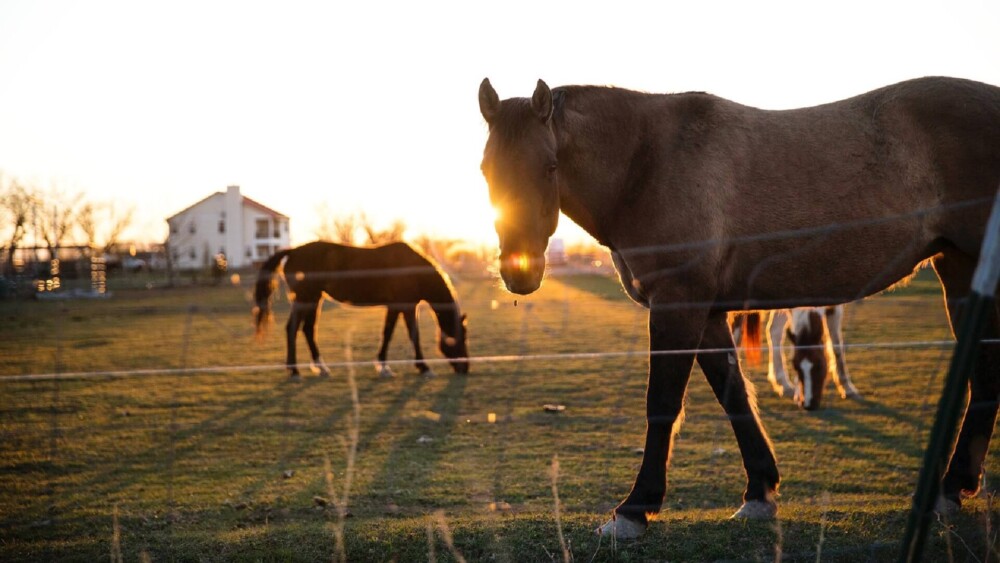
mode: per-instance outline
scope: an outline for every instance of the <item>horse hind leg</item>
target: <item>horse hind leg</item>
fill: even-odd
[[[321,377],[329,377],[331,372],[322,359],[315,338],[315,332],[322,305],[322,301],[315,304],[304,312],[303,327],[303,332],[311,353],[311,362],[310,369]]]
[[[974,496],[979,490],[987,452],[996,422],[1000,389],[1000,345],[993,343],[981,343],[969,386],[969,400],[958,438],[942,483],[943,502],[938,507],[946,511],[959,507],[962,496]],[[969,292],[976,260],[957,251],[935,257],[932,264],[944,288],[946,304],[953,332],[962,309],[963,303]],[[993,313],[982,335],[983,339],[996,340],[1000,335],[1000,312],[995,305]]]
[[[843,338],[843,322],[845,306],[841,304],[834,307],[827,307],[825,314],[828,334],[834,357],[833,368],[834,382],[842,398],[860,398],[860,394],[851,380],[847,367],[845,357],[845,346]]]

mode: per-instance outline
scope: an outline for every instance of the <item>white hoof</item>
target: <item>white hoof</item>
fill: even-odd
[[[595,530],[596,535],[612,537],[617,540],[626,540],[635,539],[644,534],[647,526],[624,517],[614,515],[611,520]]]
[[[842,398],[847,399],[858,399],[862,398],[860,394],[857,389],[852,386],[845,388],[842,393]]]
[[[776,515],[778,507],[776,503],[763,501],[746,501],[738,511],[730,517],[734,519],[747,519],[760,520],[773,519]]]
[[[434,370],[428,369],[420,374],[422,375],[422,376],[429,379],[434,378],[438,375],[433,371]]]
[[[960,511],[960,505],[957,503],[942,496],[939,496],[935,505],[934,512],[941,516],[952,516],[956,514]]]
[[[384,378],[392,378],[396,375],[387,364],[381,364],[381,366],[377,367],[379,377]]]

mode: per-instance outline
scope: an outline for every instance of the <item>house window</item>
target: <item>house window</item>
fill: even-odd
[[[265,258],[269,256],[269,245],[257,245],[257,258]]]
[[[218,232],[220,233],[224,233],[226,232],[225,225],[225,221],[224,219],[220,219],[218,223]]]
[[[275,220],[273,227],[273,238],[280,238],[281,235],[280,230],[282,223],[280,220]]]
[[[196,225],[192,220],[192,222],[189,226],[189,233],[191,234],[195,234],[196,232]]]
[[[178,234],[179,230],[177,225],[175,224],[170,224],[170,234],[174,235]]]
[[[192,246],[189,251],[189,257],[192,261],[193,260],[196,258],[196,252],[194,248]]]
[[[268,238],[269,231],[270,231],[268,219],[258,219],[255,221],[256,233],[256,238],[261,239]]]

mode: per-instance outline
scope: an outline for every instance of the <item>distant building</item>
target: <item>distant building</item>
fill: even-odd
[[[169,232],[167,246],[175,268],[182,269],[195,269],[211,267],[220,253],[224,255],[229,268],[239,268],[257,265],[280,249],[290,247],[289,217],[240,194],[240,187],[228,186],[226,192],[217,192],[168,218]]]
[[[546,252],[546,259],[549,265],[556,266],[561,266],[567,264],[567,256],[563,239],[556,237],[554,237],[549,240]]]

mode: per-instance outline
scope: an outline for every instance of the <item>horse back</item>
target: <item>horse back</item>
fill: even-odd
[[[442,276],[428,259],[407,244],[399,242],[373,248],[355,247],[319,241],[296,248],[289,256],[284,268],[286,281],[298,300],[317,301],[324,292],[331,298],[342,303],[363,306],[377,305],[414,306],[421,301],[433,298],[434,281]]]

